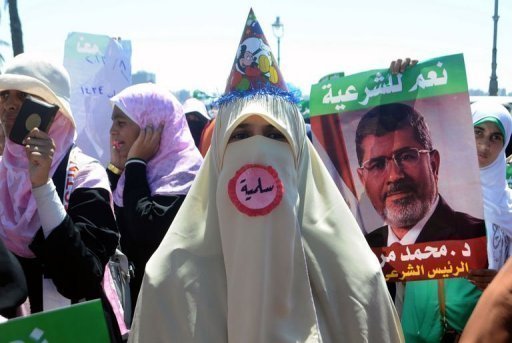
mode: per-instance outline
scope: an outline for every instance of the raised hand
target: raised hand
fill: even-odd
[[[395,61],[392,61],[389,68],[392,74],[394,74],[403,73],[408,67],[412,67],[417,64],[418,60],[411,60],[410,58],[406,58],[403,62],[402,58]]]
[[[133,158],[137,158],[141,159],[145,161],[149,161],[157,152],[159,148],[160,144],[161,136],[164,127],[164,123],[162,121],[156,129],[150,124],[145,127],[146,128],[140,130],[138,138],[135,141],[129,151],[128,155],[128,159]]]
[[[29,162],[29,175],[33,189],[47,183],[49,179],[49,175],[52,162],[55,151],[55,146],[54,142],[47,133],[41,131],[37,128],[33,128],[24,141],[25,148]]]

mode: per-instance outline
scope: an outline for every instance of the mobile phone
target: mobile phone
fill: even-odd
[[[15,121],[10,133],[9,138],[12,141],[23,146],[23,141],[32,129],[36,127],[45,132],[48,130],[54,117],[59,109],[58,105],[50,104],[32,96],[28,95],[23,102]]]

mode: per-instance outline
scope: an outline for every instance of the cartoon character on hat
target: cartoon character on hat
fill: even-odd
[[[269,85],[281,88],[284,82],[276,65],[276,63],[266,39],[258,22],[251,8],[237,52],[233,68],[228,83],[226,91],[235,89],[239,91],[245,91],[264,88]]]

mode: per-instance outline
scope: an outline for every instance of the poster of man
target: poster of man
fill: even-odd
[[[320,83],[313,86],[311,93],[311,121],[315,145],[360,224],[370,245],[381,263],[386,279],[390,281],[432,279],[465,276],[470,269],[486,267],[485,231],[476,150],[471,119],[463,58],[461,54],[437,58],[420,63],[401,74],[393,75],[387,70],[374,70]]]

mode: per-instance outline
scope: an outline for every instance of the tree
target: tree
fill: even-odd
[[[0,55],[0,67],[2,66],[5,61],[5,59],[1,53]],[[9,45],[6,41],[0,40],[0,46],[9,46]]]
[[[5,60],[4,56],[0,53],[0,67],[2,66],[5,61]],[[9,44],[5,41],[0,39],[0,46],[9,46]],[[1,18],[1,10],[0,12],[0,20]]]
[[[12,45],[13,51],[13,56],[23,53],[24,49],[23,44],[23,37],[21,23],[17,7],[17,0],[5,0],[7,5],[9,9],[10,25]]]

